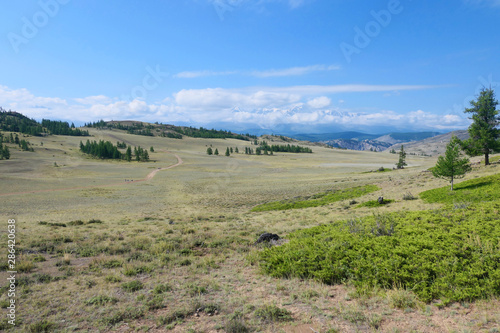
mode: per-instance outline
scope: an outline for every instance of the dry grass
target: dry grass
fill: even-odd
[[[151,163],[106,162],[84,158],[77,150],[79,139],[67,137],[30,138],[36,153],[12,151],[12,160],[0,162],[1,221],[16,217],[18,251],[24,251],[21,263],[26,271],[18,273],[19,326],[9,331],[25,332],[45,324],[55,331],[123,332],[127,331],[170,332],[301,332],[302,328],[310,327],[319,332],[454,332],[490,332],[500,325],[499,300],[491,300],[440,308],[432,304],[413,304],[411,296],[401,291],[376,290],[360,296],[348,285],[329,286],[299,279],[280,280],[261,275],[254,254],[262,248],[253,244],[263,231],[276,233],[283,237],[295,230],[356,216],[388,211],[431,209],[439,206],[422,203],[420,199],[404,201],[402,196],[410,191],[416,198],[421,191],[447,184],[424,171],[435,163],[435,159],[408,157],[409,169],[380,173],[363,173],[381,166],[392,168],[398,157],[387,153],[356,152],[313,147],[315,154],[263,156],[208,157],[205,153],[207,144],[220,149],[239,146],[240,152],[251,143],[234,140],[171,139],[134,136],[117,131],[93,131],[97,139],[124,140],[146,147],[154,146]],[[361,203],[383,196],[397,201],[379,208],[355,208],[347,200],[326,206],[286,211],[251,213],[250,208],[262,203],[365,184],[376,184],[382,189],[355,200]],[[124,180],[142,179],[154,168],[175,164],[177,159],[161,150],[173,151],[182,157],[184,164],[173,169],[161,171],[151,181],[131,183]],[[496,166],[476,168],[466,179],[497,172]],[[261,315],[263,307],[271,313],[280,314],[293,321],[270,320]],[[3,293],[0,303],[4,305],[8,297]],[[2,247],[0,255],[6,258],[6,248]],[[0,279],[5,282],[6,272],[1,271]],[[46,192],[14,194],[33,190]],[[5,241],[6,227],[1,232]],[[98,219],[102,223],[88,223]]]

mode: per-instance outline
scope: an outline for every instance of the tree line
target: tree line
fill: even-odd
[[[72,136],[89,136],[88,131],[82,130],[75,127],[73,122],[70,127],[69,122],[58,121],[54,121],[43,118],[41,123],[39,123],[35,120],[27,117],[15,111],[6,111],[0,107],[0,129],[5,131],[16,132],[26,134],[33,136],[41,136],[44,134],[65,135]]]
[[[242,134],[236,134],[229,131],[223,130],[208,129],[201,127],[197,128],[191,127],[174,127],[173,130],[183,135],[199,138],[221,138],[223,139],[230,138],[247,141],[250,141],[251,138],[255,138],[257,137],[248,133],[244,135]]]
[[[262,141],[259,146],[260,150],[266,152],[264,151],[279,152],[300,153],[313,153],[312,149],[308,147],[304,147],[296,145],[289,145],[291,144],[283,145],[269,145],[266,141]]]
[[[52,134],[58,135],[79,136],[89,136],[89,132],[86,130],[81,130],[75,127],[73,122],[70,127],[69,122],[58,121],[54,121],[46,119],[42,119],[41,125],[48,130]]]

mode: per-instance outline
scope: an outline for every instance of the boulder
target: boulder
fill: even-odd
[[[264,233],[262,234],[261,234],[256,242],[257,243],[268,242],[272,240],[278,241],[277,240],[281,239],[280,238],[277,234],[268,233]]]

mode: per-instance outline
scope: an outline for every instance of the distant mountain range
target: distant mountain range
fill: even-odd
[[[415,132],[399,133],[397,132],[381,134],[368,134],[360,132],[350,131],[345,132],[316,134],[304,134],[292,135],[293,138],[300,140],[304,140],[324,143],[334,147],[356,150],[363,150],[382,151],[387,149],[396,144],[398,144],[419,141],[443,134],[439,132]]]
[[[409,153],[413,153],[417,155],[422,155],[424,154],[433,156],[440,155],[444,154],[446,147],[452,136],[456,136],[461,140],[465,140],[469,138],[469,134],[467,130],[458,130],[455,131],[427,138],[423,140],[404,143],[404,149]],[[394,145],[388,148],[389,150],[394,149],[397,151],[400,147],[400,145]]]

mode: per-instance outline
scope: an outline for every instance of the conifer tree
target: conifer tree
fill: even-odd
[[[235,147],[235,153],[239,153],[239,151],[238,147]]]
[[[225,156],[230,156],[230,151],[228,146],[226,149]]]
[[[500,129],[497,128],[500,122],[499,110],[495,109],[499,102],[495,98],[494,90],[490,89],[483,89],[476,101],[470,101],[471,108],[466,109],[464,113],[471,113],[473,122],[469,127],[468,131],[470,136],[468,140],[461,142],[462,147],[468,155],[473,156],[485,155],[485,165],[489,165],[489,154],[500,151]]]
[[[208,147],[207,150],[207,154],[209,155],[213,155],[213,151],[211,147]]]
[[[218,157],[219,153],[219,152],[217,148],[216,147],[214,154],[215,155],[217,155]]]
[[[464,177],[465,174],[471,170],[470,162],[468,158],[461,158],[460,147],[460,141],[454,135],[446,148],[445,156],[439,156],[438,160],[435,167],[432,170],[434,177],[438,177],[442,178],[449,179],[451,184],[451,191],[453,191],[453,185],[454,179],[460,178]]]
[[[129,163],[132,159],[132,153],[131,146],[128,146],[125,154],[125,158]]]
[[[406,153],[404,150],[403,144],[402,146],[401,144],[401,149],[399,153],[399,158],[398,163],[396,163],[397,170],[398,169],[404,169],[404,165],[405,167],[407,164],[405,160],[406,158]]]

